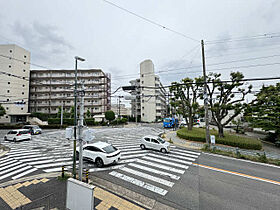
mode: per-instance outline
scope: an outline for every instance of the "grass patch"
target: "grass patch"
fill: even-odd
[[[278,159],[273,159],[267,158],[265,154],[258,154],[258,156],[253,156],[240,154],[240,152],[231,152],[223,151],[216,149],[210,149],[208,145],[204,145],[204,146],[201,150],[206,152],[215,153],[213,154],[218,154],[235,158],[240,159],[248,160],[256,162],[266,163],[275,165],[280,166],[280,160]]]
[[[60,176],[62,175],[58,176],[57,180],[58,179],[60,181],[65,181],[69,178],[71,178],[71,175],[67,173],[64,173],[64,177]]]
[[[221,144],[246,149],[253,149],[258,150],[262,149],[262,146],[261,141],[252,138],[240,136],[232,134],[224,133],[225,137],[223,138],[219,138],[218,136],[218,132],[215,130],[210,130],[210,135],[215,135],[216,141],[217,144]],[[205,142],[205,129],[201,128],[193,128],[190,132],[187,128],[183,128],[177,131],[177,136],[184,139],[194,141]]]

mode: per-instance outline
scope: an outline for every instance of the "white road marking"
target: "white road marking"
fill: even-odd
[[[5,160],[9,159],[11,157],[7,156],[5,157],[0,159],[0,161],[1,159],[0,164]]]
[[[40,169],[41,168],[46,168],[50,167],[61,166],[66,165],[64,166],[69,165],[70,165],[74,162],[71,161],[69,162],[64,162],[58,163],[48,164],[36,166],[35,167]]]
[[[44,155],[42,154],[35,154],[37,155],[32,155],[22,156],[14,157],[14,159],[20,160],[33,158],[36,157],[41,157]]]
[[[115,165],[117,166],[113,166],[106,168],[95,168],[89,169],[89,172],[94,172],[103,171],[110,170],[119,169],[125,166],[123,165]]]
[[[172,157],[173,157],[186,160],[190,161],[194,161],[193,162],[197,159],[193,158],[187,157],[180,155],[169,154],[165,154],[165,156]]]
[[[178,162],[186,165],[192,165],[192,162],[181,160],[173,158],[168,157],[161,155],[152,154],[148,154],[148,156],[156,157],[161,159],[165,159],[165,160]]]
[[[173,179],[178,180],[180,179],[180,176],[175,175],[162,171],[157,170],[152,168],[147,167],[133,163],[130,163],[127,165],[132,166],[139,169],[154,173],[159,175],[166,176],[167,176]]]
[[[29,170],[17,175],[11,178],[14,180],[24,176],[37,170],[39,169],[33,168]]]
[[[28,163],[28,164],[33,165],[39,165],[47,163],[51,163],[55,162],[54,159],[46,159],[48,160],[37,161]]]
[[[171,187],[175,184],[172,182],[168,181],[161,178],[150,175],[142,172],[131,169],[131,168],[124,167],[119,169],[120,170],[121,170],[143,178],[148,179],[154,182],[161,183],[159,184],[165,185],[169,187]]]
[[[184,174],[185,170],[183,170],[167,166],[156,163],[150,162],[140,159],[139,159],[135,161],[146,165],[148,165],[154,167],[160,168],[168,171],[177,173],[182,174]]]
[[[58,168],[54,168],[42,170],[47,173],[54,172],[61,172],[62,170],[62,168],[60,167]],[[68,170],[66,167],[64,169],[65,171]]]
[[[199,156],[201,153],[191,151],[187,150],[183,150],[183,149],[176,148],[176,149],[171,150],[173,151],[174,150],[180,152],[187,153]]]
[[[0,168],[4,166],[8,165],[12,163],[17,162],[17,160],[10,160],[10,162],[7,162],[0,165]],[[1,168],[0,170],[1,172]]]
[[[131,155],[121,156],[121,160],[126,159],[132,158],[145,156],[147,154],[138,154],[134,155]]]
[[[12,164],[8,163],[10,164],[0,168],[0,173],[1,175],[2,171],[8,168],[10,168],[17,165],[22,164],[20,162],[16,161],[17,162]]]
[[[13,157],[21,157],[22,155],[22,157],[34,155],[38,154],[39,153],[28,152],[23,154],[22,153],[20,154],[12,154],[8,156],[15,158]]]
[[[121,155],[135,154],[140,153],[145,153],[149,152],[145,150],[143,151],[144,150],[130,151],[126,152],[122,152],[122,149],[121,151]]]
[[[49,156],[47,157],[33,158],[20,160],[18,161],[22,162],[28,162],[32,161],[43,160],[52,158],[54,158]]]
[[[8,177],[21,172],[26,170],[30,168],[32,168],[32,166],[27,166],[25,167],[20,169],[12,172],[4,175],[0,177],[0,181],[1,180]]]
[[[172,155],[173,154],[177,154],[180,155],[194,158],[198,158],[198,156],[196,155],[189,154],[180,152],[174,151],[171,150]]]
[[[121,164],[133,162],[139,160],[136,158],[132,159],[124,160],[119,161],[119,164]]]
[[[10,168],[4,171],[1,171],[0,174],[1,175],[9,172],[22,167],[27,165],[25,164],[20,164],[12,168]]]
[[[118,178],[133,184],[137,186],[141,187],[148,190],[161,195],[163,196],[167,194],[168,191],[163,189],[142,181],[136,179],[125,175],[117,172],[115,171],[113,171],[109,173],[111,175]]]
[[[144,156],[146,157],[141,157],[147,160],[161,163],[174,166],[177,167],[187,169],[190,167],[188,166],[187,166],[175,163],[168,161],[166,161],[155,158]]]

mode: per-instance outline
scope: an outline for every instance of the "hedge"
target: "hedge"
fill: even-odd
[[[226,133],[225,132],[225,137],[223,138],[218,137],[218,132],[214,130],[211,130],[210,133],[211,135],[215,135],[216,143],[230,146],[237,147],[245,149],[253,149],[258,150],[262,149],[262,145],[260,141],[256,139],[234,135]],[[187,128],[183,128],[177,131],[177,136],[184,139],[194,141],[205,142],[205,129],[201,128],[193,128],[190,132]]]
[[[0,124],[0,129],[19,129],[23,127],[25,125],[23,124]]]

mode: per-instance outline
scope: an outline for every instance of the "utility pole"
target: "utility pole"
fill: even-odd
[[[203,71],[204,83],[204,100],[205,116],[206,132],[206,142],[209,146],[210,142],[210,138],[209,125],[209,120],[208,103],[207,87],[206,72],[205,58],[204,49],[204,41],[202,40],[201,39],[202,55]]]
[[[84,61],[86,60],[80,57],[76,56],[75,57],[75,81],[74,98],[74,137],[73,154],[73,169],[72,173],[74,178],[76,179],[76,148],[77,132],[76,133],[77,127],[77,64],[78,60],[80,61]]]
[[[62,103],[61,110],[61,127],[62,129],[63,121],[63,105]]]
[[[79,149],[79,180],[82,181],[83,162],[83,146],[82,131],[83,127],[84,113],[84,96],[85,94],[84,89],[84,85],[82,82],[82,90],[78,93],[80,93],[80,112],[78,129],[78,133]]]

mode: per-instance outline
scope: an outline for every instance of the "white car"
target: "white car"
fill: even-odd
[[[26,125],[22,128],[25,129],[29,129],[32,135],[39,134],[43,133],[42,132],[42,129],[37,125]]]
[[[145,136],[141,139],[141,143],[140,145],[141,149],[152,149],[160,151],[164,153],[170,152],[170,143],[157,136]]]
[[[121,156],[120,151],[115,147],[108,143],[99,141],[94,143],[88,144],[83,145],[83,159],[87,159],[96,163],[97,167],[102,167],[102,166],[110,164],[119,162]],[[78,159],[79,157],[79,147],[77,147],[77,151],[76,153]]]
[[[4,140],[8,140],[16,142],[16,141],[27,140],[31,140],[31,134],[29,130],[25,129],[18,129],[16,130],[12,130],[7,133],[4,137]]]

